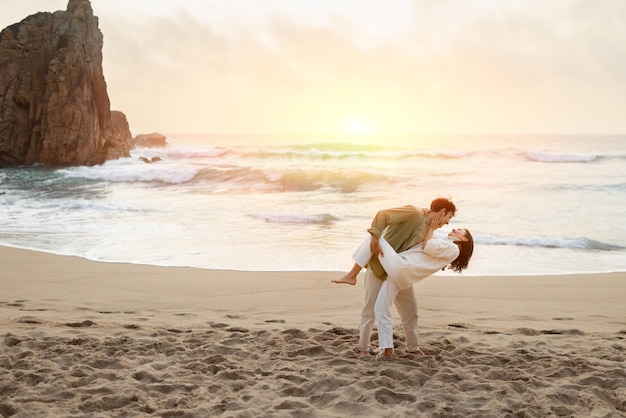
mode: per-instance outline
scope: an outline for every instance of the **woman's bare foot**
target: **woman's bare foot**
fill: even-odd
[[[357,277],[349,274],[346,274],[340,278],[331,280],[333,283],[342,284],[356,285],[357,281]]]

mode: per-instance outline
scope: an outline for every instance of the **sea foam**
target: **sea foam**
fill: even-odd
[[[597,159],[599,157],[594,154],[575,154],[557,153],[553,153],[534,151],[530,151],[525,155],[531,160],[539,162],[558,163],[584,163],[591,162]]]
[[[593,250],[617,251],[626,250],[626,247],[616,245],[602,242],[583,237],[568,239],[570,238],[522,237],[505,237],[483,236],[477,236],[474,241],[479,244],[490,245],[515,246],[542,247],[547,248],[580,249]]]

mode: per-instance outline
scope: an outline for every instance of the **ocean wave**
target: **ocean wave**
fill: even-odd
[[[333,160],[364,159],[379,158],[383,156],[391,157],[396,152],[382,151],[375,152],[361,151],[320,150],[315,148],[305,149],[292,149],[282,148],[280,149],[270,149],[242,152],[242,156],[250,158],[273,159],[277,159],[291,160],[295,159],[312,160]]]
[[[625,159],[626,155],[588,152],[579,153],[573,152],[553,152],[513,147],[508,148],[494,147],[475,149],[469,145],[455,148],[449,148],[438,145],[430,147],[418,147],[337,142],[317,142],[305,144],[295,143],[261,147],[253,145],[216,146],[206,145],[172,145],[162,148],[139,148],[132,151],[133,158],[158,156],[166,160],[187,160],[191,165],[205,162],[210,164],[220,159],[243,161],[249,160],[262,161],[282,160],[287,161],[361,161],[427,159],[453,160],[471,158],[519,159],[520,156],[532,162],[555,163],[588,163],[605,159]]]
[[[251,158],[272,159],[278,158],[283,159],[330,160],[351,160],[384,159],[398,160],[416,158],[426,158],[455,159],[464,158],[473,155],[475,151],[459,150],[424,150],[402,149],[393,147],[369,146],[359,146],[348,144],[350,146],[318,147],[314,145],[305,147],[296,145],[279,147],[272,149],[267,149],[242,152],[243,156]]]
[[[338,190],[344,193],[351,193],[357,191],[361,185],[374,181],[378,177],[366,172],[350,171],[312,170],[292,170],[272,176],[276,181],[282,191],[307,191],[318,190],[324,188],[329,188]]]
[[[476,243],[487,245],[520,246],[550,248],[555,248],[587,250],[619,251],[626,250],[626,247],[605,243],[584,237],[570,239],[564,238],[552,238],[536,237],[532,238],[518,237],[502,237],[480,236],[475,239]]]
[[[343,193],[351,193],[357,191],[361,185],[375,181],[384,181],[384,176],[375,176],[369,173],[356,171],[306,170],[267,171],[248,167],[213,167],[201,169],[191,180],[195,183],[209,184],[227,190],[268,191],[290,192],[311,191],[327,188],[338,190]]]
[[[480,150],[462,149],[451,150],[438,148],[428,149],[401,148],[395,147],[362,147],[328,148],[306,147],[293,145],[273,148],[255,149],[234,149],[224,153],[225,157],[232,154],[245,159],[276,160],[327,161],[384,161],[433,159],[446,160],[461,160],[473,158],[513,160],[518,160],[521,156],[531,162],[556,163],[592,163],[600,160],[625,159],[626,156],[595,153],[562,153],[513,149],[484,149]]]
[[[407,153],[406,157],[425,157],[430,158],[453,159],[457,159],[464,158],[472,156],[477,153],[473,151],[466,151],[462,150],[458,151],[443,151],[439,150],[437,151],[416,151],[411,153]]]
[[[282,169],[258,168],[220,162],[218,165],[174,163],[164,160],[149,164],[130,158],[126,158],[107,162],[97,166],[82,166],[59,169],[57,173],[67,179],[74,179],[120,183],[157,183],[167,185],[190,185],[208,188],[212,191],[281,192],[313,191],[323,189],[336,190],[342,193],[351,193],[357,191],[362,185],[392,181],[390,177],[360,170],[310,169]]]
[[[577,184],[565,184],[553,186],[555,190],[579,191],[583,190],[588,191],[610,192],[614,192],[621,193],[626,191],[626,183],[599,184]]]
[[[56,208],[63,211],[79,212],[87,214],[100,213],[109,213],[113,214],[124,213],[140,213],[145,212],[141,209],[127,204],[122,204],[112,203],[106,204],[97,202],[69,200],[65,203],[58,204]]]
[[[181,146],[169,146],[163,149],[155,148],[140,148],[133,150],[132,155],[135,156],[139,156],[147,153],[150,154],[155,154],[166,158],[189,159],[214,159],[226,156],[234,152],[232,149],[218,146],[219,147],[203,147]]]
[[[195,177],[199,170],[198,166],[193,166],[162,164],[157,163],[147,164],[129,158],[108,161],[102,165],[92,166],[82,166],[60,169],[59,172],[67,177],[77,177],[92,180],[96,180],[117,183],[124,183],[141,182],[148,183],[152,182],[168,184],[179,184],[189,182]]]
[[[248,167],[241,167],[236,166],[232,167],[207,167],[199,170],[190,182],[197,184],[206,184],[214,187],[214,191],[239,189],[243,189],[249,191],[261,191],[265,190],[270,186],[270,182],[264,171],[260,169],[255,169]]]
[[[322,152],[330,151],[331,152],[378,152],[388,150],[391,148],[387,145],[369,144],[357,144],[339,141],[337,142],[317,142],[305,144],[296,144],[288,145],[287,147],[302,151],[315,150]],[[397,149],[397,147],[393,147],[390,149]]]
[[[527,158],[533,161],[551,163],[568,163],[572,162],[581,163],[594,162],[599,156],[595,154],[576,154],[558,153],[554,153],[535,151],[528,151],[526,154]]]
[[[327,225],[339,219],[329,214],[305,215],[269,215],[251,214],[250,217],[262,220],[268,223],[293,224],[316,224]]]

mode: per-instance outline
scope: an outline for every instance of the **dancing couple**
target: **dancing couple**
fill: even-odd
[[[392,303],[396,305],[406,336],[407,350],[414,355],[424,355],[419,346],[417,304],[412,285],[438,271],[447,268],[460,273],[467,267],[473,252],[473,237],[467,229],[454,229],[444,238],[434,237],[434,231],[447,224],[457,211],[453,202],[446,198],[438,198],[432,201],[429,209],[417,208],[411,205],[378,211],[368,231],[369,235],[358,247],[352,257],[355,263],[351,270],[333,283],[355,285],[358,275],[363,268],[367,268],[365,275],[365,301],[361,315],[359,343],[359,352],[365,356],[371,355],[370,344],[374,321],[377,321],[379,346],[376,358],[390,359],[394,353],[391,307]]]

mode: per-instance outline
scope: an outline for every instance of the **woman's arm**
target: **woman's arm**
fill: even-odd
[[[433,217],[429,223],[428,229],[424,237],[422,244],[422,248],[424,249],[429,241],[433,236],[435,230],[439,228],[445,224],[445,220],[444,219],[446,215],[445,210],[442,210]]]
[[[429,226],[427,231],[424,237],[424,239],[422,243],[422,247],[423,249],[427,247],[426,246],[429,240],[433,237],[435,228]]]

